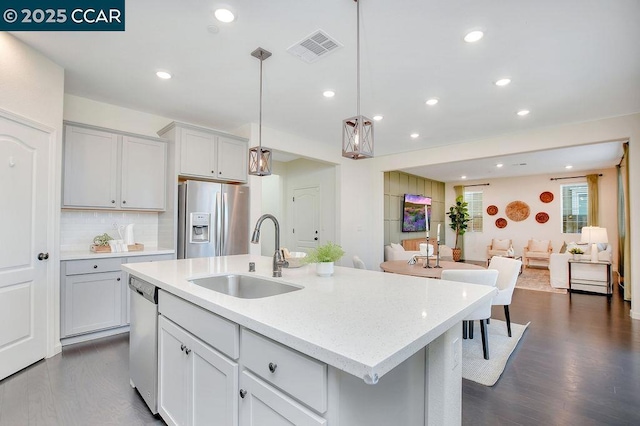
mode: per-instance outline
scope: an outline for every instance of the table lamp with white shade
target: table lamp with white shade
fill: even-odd
[[[581,235],[581,242],[591,244],[591,262],[598,262],[598,252],[597,243],[608,243],[608,239],[607,232],[606,228],[600,227],[588,226],[582,228]]]

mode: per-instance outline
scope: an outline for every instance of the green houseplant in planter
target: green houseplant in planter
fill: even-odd
[[[573,259],[576,260],[580,260],[582,254],[583,256],[584,252],[581,248],[576,247],[569,249],[569,254],[570,252],[573,256]]]
[[[338,245],[328,241],[326,244],[321,245],[314,249],[310,250],[307,256],[302,259],[306,263],[316,263],[316,271],[317,275],[325,277],[331,276],[334,271],[334,262],[338,261],[345,253],[343,249]]]
[[[461,249],[458,245],[460,236],[464,235],[466,231],[470,217],[468,213],[468,203],[464,201],[463,196],[457,196],[455,205],[451,206],[448,215],[451,221],[450,228],[455,231],[456,235],[454,247],[452,250],[453,254],[453,260],[457,262],[461,257]]]

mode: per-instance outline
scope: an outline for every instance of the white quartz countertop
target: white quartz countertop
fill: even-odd
[[[71,260],[93,259],[102,258],[125,257],[145,256],[167,254],[174,254],[176,250],[170,249],[165,249],[152,247],[146,248],[141,251],[118,252],[100,253],[91,252],[88,247],[86,250],[62,251],[60,253],[60,258],[62,261]]]
[[[283,269],[283,277],[273,279],[305,287],[301,290],[259,299],[242,299],[209,290],[189,282],[191,278],[232,273],[251,274],[271,279],[272,258],[268,257],[242,255],[234,256],[177,260],[123,265],[124,270],[165,290],[241,325],[341,370],[373,383],[455,325],[482,303],[491,298],[495,289],[484,286],[341,267],[336,267],[333,277],[320,277],[315,274],[315,264],[293,269]],[[249,261],[256,263],[256,272],[248,273]]]

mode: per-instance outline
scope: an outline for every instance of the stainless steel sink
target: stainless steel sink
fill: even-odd
[[[300,290],[303,288],[271,280],[253,276],[232,274],[229,275],[213,276],[194,279],[190,280],[190,282],[205,288],[232,296],[239,298],[250,299],[263,298]]]

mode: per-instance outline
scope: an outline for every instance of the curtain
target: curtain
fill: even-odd
[[[598,219],[599,221],[598,212],[598,174],[590,174],[586,175],[588,195],[588,205],[587,226],[598,226]]]
[[[623,145],[623,156],[620,163],[617,167],[618,177],[618,234],[619,238],[618,257],[618,273],[623,278],[624,286],[624,300],[631,300],[631,279],[630,272],[631,264],[626,260],[630,259],[630,255],[629,222],[630,217],[629,196],[628,156],[628,142]]]
[[[455,187],[454,185],[455,196],[457,200],[457,197],[462,196],[464,199],[464,188],[466,188],[462,185],[456,185]],[[465,259],[464,252],[464,236],[462,236],[458,241],[460,249],[461,249],[461,259]],[[453,204],[455,205],[455,199]]]

